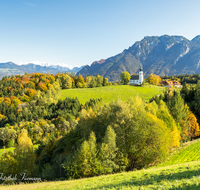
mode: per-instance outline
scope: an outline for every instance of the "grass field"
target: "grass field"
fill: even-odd
[[[120,99],[124,101],[128,99],[137,95],[143,99],[144,101],[148,101],[150,99],[154,96],[163,92],[164,88],[162,87],[150,85],[142,87],[138,86],[121,85],[118,85],[114,86],[109,86],[93,88],[76,89],[72,89],[62,90],[61,100],[62,98],[62,100],[66,98],[67,97],[73,98],[78,97],[79,101],[83,104],[89,100],[91,99],[102,98],[104,103],[107,103]]]
[[[196,139],[198,140],[188,142],[183,144],[182,147],[178,148],[173,151],[171,155],[166,162],[162,163],[163,164],[158,165],[158,167],[162,166],[166,166],[176,164],[200,160],[200,139]]]
[[[103,176],[95,177],[84,179],[74,180],[68,181],[46,182],[37,183],[31,184],[24,184],[12,186],[1,186],[0,189],[3,190],[9,190],[13,189],[18,190],[27,190],[25,189],[34,190],[32,189],[43,190],[49,189],[54,190],[62,190],[66,189],[75,190],[87,190],[108,189],[112,190],[116,189],[121,190],[147,190],[153,189],[158,190],[156,189],[175,190],[181,189],[188,190],[200,190],[200,161],[196,161],[192,162],[164,167],[156,168],[152,168],[145,170],[140,170],[136,171]]]
[[[163,164],[166,166],[153,167],[136,171],[126,172],[111,175],[107,175],[95,177],[84,179],[64,181],[50,182],[39,182],[32,184],[23,184],[12,186],[1,186],[0,189],[4,190],[9,190],[13,189],[18,190],[23,190],[27,189],[31,190],[33,189],[46,190],[44,189],[59,190],[69,189],[72,190],[87,190],[94,189],[92,190],[103,189],[108,189],[112,190],[116,189],[121,190],[121,189],[128,190],[149,190],[153,189],[178,190],[200,190],[200,161],[196,161],[188,162],[194,160],[199,160],[199,156],[200,152],[199,148],[200,146],[200,139],[191,142],[184,143],[182,147],[176,149],[168,161]],[[186,163],[180,163],[184,161]],[[167,164],[172,164],[167,166]],[[32,177],[37,177],[36,175]],[[178,164],[176,164],[178,160]]]

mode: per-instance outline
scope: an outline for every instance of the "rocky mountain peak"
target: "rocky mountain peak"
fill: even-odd
[[[143,65],[145,77],[152,73],[162,75],[188,74],[193,73],[200,73],[200,67],[198,66],[200,62],[200,35],[195,37],[192,41],[189,40],[183,36],[174,35],[172,36],[166,34],[161,36],[146,36],[140,41],[135,42],[133,45],[126,49],[121,53],[117,55],[107,59],[103,61],[103,64],[93,64],[90,66],[82,68],[79,73],[83,75],[87,74],[94,75],[99,74],[110,79],[112,81],[119,80],[121,72],[125,70],[132,74],[138,71],[141,65]],[[98,63],[97,61],[93,63]]]

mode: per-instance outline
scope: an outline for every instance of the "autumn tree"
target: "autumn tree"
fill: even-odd
[[[84,88],[85,86],[85,82],[83,77],[81,76],[83,75],[79,75],[77,79],[76,80],[76,87],[79,88]]]
[[[107,86],[108,84],[108,78],[104,78],[103,81],[103,86]]]
[[[125,86],[127,84],[131,81],[130,80],[131,76],[130,75],[127,71],[123,72],[122,72],[120,76],[121,80]]]
[[[5,141],[9,139],[11,134],[10,135],[9,128],[5,127],[7,128],[0,128],[0,138],[3,142],[5,147]]]
[[[159,75],[156,75],[151,73],[147,79],[147,81],[150,83],[148,84],[159,85],[162,80]]]
[[[199,125],[195,116],[192,112],[190,112],[188,120],[189,122],[189,135],[192,139],[199,136],[200,132],[199,127]]]
[[[26,173],[26,175],[27,177],[33,175],[37,169],[36,165],[35,164],[35,159],[34,152],[33,152],[31,139],[29,138],[26,130],[24,128],[21,133],[20,132],[17,142],[18,140],[18,145],[15,149],[14,152],[7,152],[2,155],[0,159],[0,168],[1,172],[11,175],[10,174]]]
[[[72,86],[72,80],[70,76],[66,74],[61,75],[61,76],[60,80],[61,78],[62,89],[70,89]]]
[[[101,87],[103,84],[103,79],[104,81],[103,76],[97,75],[96,75],[97,87]]]
[[[22,129],[21,133],[18,135],[18,140],[17,138],[18,145],[19,147],[25,150],[25,149],[30,148],[33,146],[31,139],[28,137],[28,133],[26,129]]]
[[[131,169],[138,167],[141,167],[147,164],[151,163],[156,160],[161,160],[167,156],[170,145],[169,130],[164,122],[160,119],[145,110],[145,104],[140,98],[136,97],[135,99],[124,102],[119,101],[112,103],[111,102],[109,106],[105,106],[102,110],[101,114],[99,114],[96,120],[93,125],[94,127],[95,134],[97,134],[97,141],[100,141],[104,136],[107,126],[110,125],[115,129],[117,146],[119,150],[123,155],[129,159],[129,164],[128,168]]]
[[[89,88],[93,87],[91,85],[91,81],[93,80],[93,76],[89,75],[85,77],[86,86]],[[96,86],[96,85],[95,84],[95,86]]]
[[[28,134],[27,130],[23,129],[22,129],[21,133],[18,136],[18,140],[17,138],[18,145],[15,150],[14,152],[15,154],[15,156],[14,156],[18,163],[18,171],[21,173],[26,173],[27,176],[31,176],[37,169],[36,165],[35,164],[35,158],[33,149],[33,145],[31,140]]]
[[[170,131],[171,144],[171,148],[174,147],[179,147],[180,145],[181,136],[180,135],[180,131],[179,131],[175,122],[173,118],[170,114],[168,109],[167,106],[164,101],[161,100],[158,104],[157,106],[154,100],[153,102],[147,105],[152,108],[151,109],[151,110],[155,110],[153,113],[152,111],[150,112],[154,114],[152,115],[157,115],[157,117],[165,122]]]
[[[39,82],[38,86],[36,87],[40,90],[46,92],[48,89],[45,83],[43,82]]]
[[[4,175],[8,176],[12,174],[16,174],[20,171],[19,170],[18,168],[19,164],[15,157],[14,153],[10,151],[8,152],[6,151],[2,156],[1,154],[0,161],[0,170]]]

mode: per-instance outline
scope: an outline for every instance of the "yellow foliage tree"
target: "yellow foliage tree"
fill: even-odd
[[[145,110],[156,116],[160,119],[164,121],[169,129],[170,129],[171,139],[171,141],[170,148],[175,147],[179,147],[180,145],[180,138],[181,140],[180,132],[177,127],[175,122],[173,118],[170,114],[166,104],[164,103],[166,102],[160,101],[161,102],[157,105],[154,100],[153,102],[145,105]]]
[[[23,129],[22,130],[18,137],[18,145],[14,151],[15,152],[7,152],[3,154],[0,158],[0,171],[6,175],[7,176],[11,174],[27,173],[26,174],[26,176],[30,176],[33,175],[37,168],[35,164],[35,158],[33,150],[33,145],[31,140],[28,136],[28,134],[27,130]],[[10,176],[13,177],[15,176]]]
[[[20,104],[21,102],[16,96],[12,96],[10,97],[11,101],[11,104],[16,106]]]
[[[12,152],[5,152],[0,158],[0,170],[2,174],[3,172],[4,176],[7,176],[13,174],[13,175],[18,173],[18,163],[16,159],[14,157],[14,153]],[[13,177],[15,176],[10,176]]]
[[[4,98],[2,97],[0,97],[0,103],[4,101]]]
[[[33,146],[31,139],[28,137],[28,133],[26,129],[22,129],[21,133],[18,135],[18,139],[17,140],[19,148],[20,147],[25,150],[25,149],[30,148],[34,147]]]
[[[156,75],[151,73],[148,78],[147,81],[150,83],[148,84],[159,85],[162,80],[159,75]]]
[[[174,129],[171,133],[171,146],[174,147],[179,147],[180,145],[181,135],[180,137],[180,132],[174,122]]]
[[[1,114],[0,115],[0,121],[4,119],[5,118],[7,117]]]
[[[14,152],[15,155],[14,156],[16,159],[18,163],[18,171],[21,173],[26,173],[26,176],[30,176],[34,173],[37,168],[35,164],[35,157],[33,149],[33,145],[31,140],[28,136],[28,134],[27,130],[23,129],[22,129],[21,133],[18,136],[18,140],[17,138],[18,145],[16,148]]]

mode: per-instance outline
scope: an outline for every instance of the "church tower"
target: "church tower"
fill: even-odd
[[[141,66],[139,73],[139,83],[142,84],[143,82],[143,70]]]

